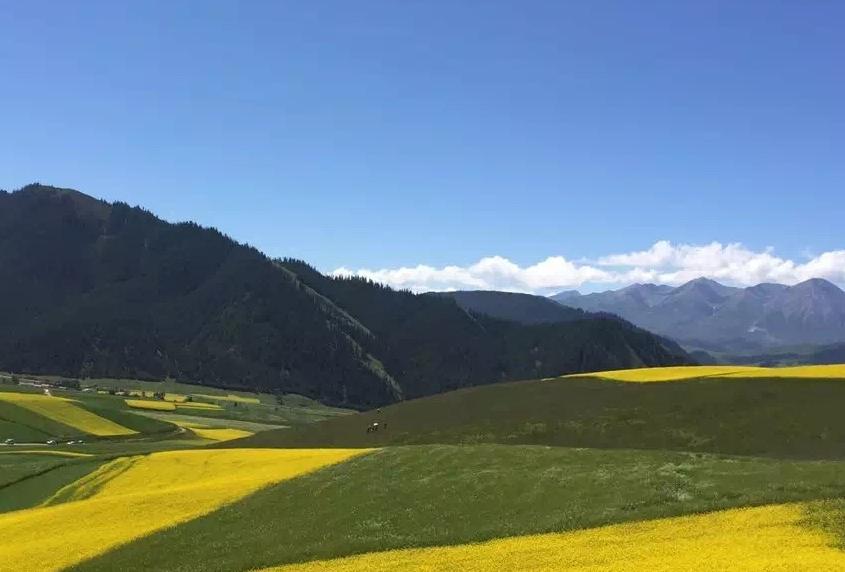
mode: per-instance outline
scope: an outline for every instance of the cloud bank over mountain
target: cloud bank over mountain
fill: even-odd
[[[669,241],[659,241],[646,250],[604,256],[594,260],[570,260],[562,256],[551,256],[531,266],[521,266],[501,256],[486,257],[469,266],[448,266],[437,268],[425,265],[410,267],[375,269],[361,269],[337,268],[332,274],[338,276],[360,276],[395,287],[419,292],[470,289],[484,289],[545,294],[572,288],[614,288],[633,283],[647,282],[661,284],[678,285],[698,277],[707,277],[730,285],[749,286],[764,282],[793,284],[812,278],[824,278],[840,285],[845,285],[845,249],[830,251],[799,261],[778,257],[771,248],[756,252],[738,243],[724,244],[717,242],[701,245],[675,244]]]

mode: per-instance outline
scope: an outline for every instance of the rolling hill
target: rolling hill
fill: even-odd
[[[778,377],[778,370],[730,368],[668,368],[672,374],[661,383],[641,383],[661,378],[661,370],[637,370],[599,374],[594,377],[565,377],[476,387],[409,401],[372,411],[324,421],[310,426],[281,431],[269,431],[223,445],[237,447],[363,447],[441,443],[492,443],[579,447],[661,449],[798,458],[845,458],[845,421],[838,406],[845,398],[845,370],[840,367],[817,373],[801,369],[793,377]],[[374,421],[380,424],[380,430],[372,433],[366,430]]]
[[[479,384],[589,370],[687,363],[692,359],[679,348],[619,320],[589,318],[565,323],[526,325],[469,314],[450,299],[395,291],[361,279],[327,278],[300,260],[274,260],[213,230],[192,223],[170,224],[137,207],[100,201],[73,190],[33,185],[12,193],[0,192],[0,314],[5,318],[0,334],[0,368],[11,371],[90,377],[153,379],[171,378],[214,386],[306,395],[328,403],[363,408]]]
[[[845,390],[845,365],[774,369],[728,366],[639,369],[468,388],[282,431],[272,431],[220,445],[159,440],[146,450],[124,441],[125,448],[34,451],[9,447],[0,454],[0,493],[0,568],[91,571],[123,570],[308,572],[323,570],[358,572],[452,568],[480,572],[501,566],[525,572],[549,569],[727,569],[835,569],[845,562],[845,479],[845,426],[837,409]],[[365,432],[374,419],[380,423],[379,432]]]

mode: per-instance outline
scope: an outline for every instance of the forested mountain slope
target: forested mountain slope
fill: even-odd
[[[572,321],[592,317],[583,310],[569,307],[545,297],[529,294],[494,291],[475,290],[471,291],[437,292],[432,294],[454,299],[460,307],[474,312],[488,315],[492,317],[527,324],[533,324]]]
[[[240,245],[217,231],[190,223],[170,224],[137,207],[103,202],[71,190],[31,185],[19,191],[0,194],[0,314],[5,318],[0,333],[0,369],[65,375],[158,378],[169,377],[212,385],[306,394],[329,403],[366,407],[477,384],[581,371],[689,362],[687,354],[649,333],[617,320],[590,319],[567,323],[526,326],[469,313],[449,299],[397,291],[359,279],[328,278],[301,261],[272,261],[252,247]]]
[[[329,278],[301,261],[287,259],[281,263],[309,286],[333,300],[366,325],[373,332],[380,347],[377,351],[388,370],[400,383],[409,398],[495,381],[553,375],[555,371],[593,371],[602,363],[633,363],[637,366],[653,362],[664,364],[691,360],[678,346],[615,318],[594,317],[563,323],[524,325],[465,311],[449,298],[398,291],[357,278]]]
[[[380,403],[397,397],[379,369],[372,366],[365,347],[371,337],[307,293],[289,273],[281,271],[257,250],[237,244],[217,231],[188,223],[171,225],[142,210],[118,203],[110,205],[72,191],[33,186],[12,194],[0,194],[0,313],[4,318],[0,338],[0,369],[89,376],[160,378],[168,376],[210,384],[301,392],[333,402]]]

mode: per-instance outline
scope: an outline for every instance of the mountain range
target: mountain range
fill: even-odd
[[[543,377],[581,371],[691,363],[691,358],[679,346],[617,318],[545,304],[565,320],[526,324],[469,311],[448,297],[396,291],[360,278],[329,278],[299,259],[275,260],[214,230],[191,223],[171,224],[138,207],[101,201],[76,191],[35,184],[12,193],[0,192],[0,370],[73,376],[154,379],[168,378],[223,387],[303,394],[327,403],[362,408],[495,381]]]
[[[677,287],[651,284],[635,284],[621,289],[583,295],[575,291],[562,292],[550,298],[556,302],[588,311],[610,312],[656,333],[670,337],[687,347],[720,352],[752,352],[787,346],[831,344],[845,341],[845,292],[831,282],[816,278],[791,286],[767,283],[745,288],[727,286],[706,278],[699,278]]]

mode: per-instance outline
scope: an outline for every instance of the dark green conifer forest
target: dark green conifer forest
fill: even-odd
[[[300,260],[275,260],[214,230],[191,223],[171,224],[138,207],[96,200],[76,191],[35,185],[10,193],[0,191],[0,370],[86,377],[170,378],[216,386],[303,394],[329,403],[364,408],[467,386],[591,370],[688,363],[690,359],[678,346],[613,317],[589,315],[569,322],[523,325],[465,311],[449,298],[394,290],[359,278],[329,278]]]

